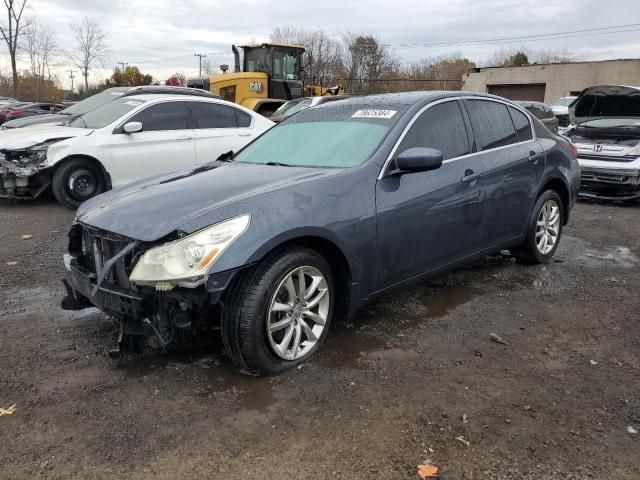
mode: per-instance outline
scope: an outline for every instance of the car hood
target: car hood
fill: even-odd
[[[578,97],[569,108],[569,112],[572,125],[578,125],[583,122],[596,119],[628,117],[636,117],[640,118],[640,87],[632,86],[594,86],[583,90]]]
[[[93,129],[75,128],[52,125],[37,125],[27,128],[4,130],[0,131],[0,150],[13,150],[26,148],[51,140],[57,140],[88,135],[92,133]]]
[[[49,124],[54,125],[60,125],[74,119],[75,116],[59,113],[55,114],[44,114],[21,118],[12,120],[3,124],[3,130],[6,129],[20,128],[29,126]]]
[[[191,233],[236,214],[245,213],[253,214],[270,206],[269,198],[261,199],[259,204],[251,201],[257,197],[270,195],[287,188],[296,188],[308,191],[312,188],[309,183],[329,181],[331,177],[340,173],[343,169],[290,167],[235,163],[213,162],[207,171],[185,170],[144,180],[128,186],[105,193],[82,204],[77,213],[78,222],[141,241],[156,241],[175,231]],[[242,212],[231,212],[244,202],[248,205]]]

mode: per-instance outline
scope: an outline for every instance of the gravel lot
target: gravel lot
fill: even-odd
[[[149,354],[117,368],[110,365],[104,352],[115,344],[115,324],[96,310],[62,312],[61,258],[73,213],[47,200],[21,204],[0,203],[0,408],[16,404],[15,414],[0,416],[0,478],[260,479],[264,478],[415,479],[417,464],[436,463],[446,479],[640,479],[640,434],[629,433],[627,427],[640,428],[640,207],[578,203],[553,264],[525,268],[502,255],[373,303],[351,323],[336,323],[322,352],[301,368],[268,378],[251,378],[233,371],[216,338],[170,353]],[[489,340],[491,332],[503,337],[508,346]]]

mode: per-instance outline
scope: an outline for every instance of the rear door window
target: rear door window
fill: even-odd
[[[531,140],[533,137],[529,120],[525,114],[515,108],[509,107],[510,112],[516,129],[518,141],[522,142],[523,141]]]
[[[470,149],[467,132],[461,109],[457,101],[449,101],[431,107],[424,111],[412,125],[403,139],[395,155],[397,155],[410,148],[419,147],[433,148],[442,151],[444,160],[470,153]]]
[[[191,106],[194,118],[194,124],[196,129],[227,128],[236,128],[238,125],[235,110],[235,108],[214,103],[202,102],[193,102]]]
[[[499,147],[507,146],[518,142],[518,138],[506,105],[501,103],[485,100],[466,100],[466,104],[477,144],[480,150],[486,150]]]
[[[129,122],[142,122],[144,132],[155,131],[178,130],[187,129],[187,106],[186,102],[164,102],[149,106],[130,119]]]

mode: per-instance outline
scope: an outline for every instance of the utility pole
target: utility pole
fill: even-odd
[[[125,67],[129,64],[126,62],[116,62],[118,63],[116,64],[121,66],[121,70],[124,76]]]
[[[193,55],[199,57],[199,77],[203,76],[202,75],[202,58],[206,58],[208,56],[205,54],[196,53]]]
[[[73,70],[69,70],[69,77],[71,80],[71,93],[75,92],[74,91],[74,81],[75,75],[74,77],[74,72]]]

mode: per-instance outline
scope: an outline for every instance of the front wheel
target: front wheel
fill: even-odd
[[[545,190],[537,200],[532,213],[525,240],[518,248],[513,251],[514,256],[521,262],[531,264],[547,263],[551,260],[557,250],[562,232],[564,218],[563,202],[558,193],[552,190]]]
[[[55,170],[52,180],[52,187],[53,193],[59,203],[68,208],[75,209],[83,202],[105,191],[105,182],[102,173],[96,164],[88,160],[81,158],[74,158],[66,161]]]
[[[248,272],[234,285],[229,293],[222,324],[222,335],[225,347],[235,364],[254,375],[265,375],[281,371],[304,362],[316,352],[326,337],[332,317],[335,298],[334,284],[331,270],[324,258],[314,251],[306,248],[297,248],[274,254],[267,258],[256,268]]]

